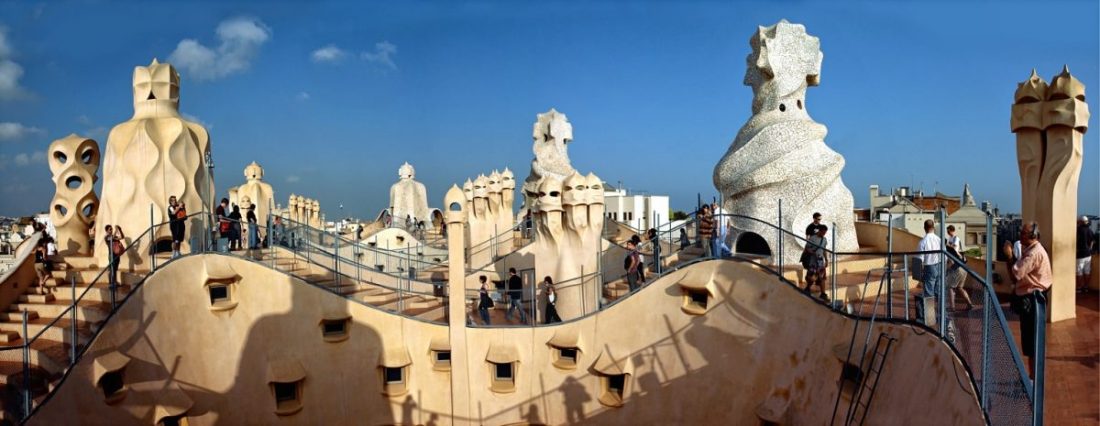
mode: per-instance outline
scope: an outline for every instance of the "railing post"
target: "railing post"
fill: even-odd
[[[696,217],[695,226],[696,232],[696,236],[695,247],[697,248],[702,247],[702,237],[700,234],[699,214],[701,210],[701,206],[702,204],[701,199],[701,195],[697,192],[697,206],[695,211]],[[704,254],[706,251],[704,249]]]
[[[887,318],[893,318],[892,276],[893,272],[892,243],[893,239],[892,224],[892,212],[888,211],[887,215],[888,219],[887,224],[887,267],[886,271],[887,275],[886,279],[887,289],[887,296],[886,300],[887,312]]]
[[[783,272],[783,226],[782,217],[783,219],[782,210],[782,199],[778,199],[777,238],[776,264],[778,265],[778,272],[782,278]]]
[[[154,205],[150,204],[149,214],[150,220],[150,244],[148,248],[148,252],[150,259],[150,272],[155,271],[156,269],[156,256],[155,238],[156,228],[154,216]],[[121,263],[121,259],[117,260]]]
[[[76,319],[77,299],[76,292],[75,277],[70,277],[70,284],[72,298],[71,299],[71,334],[72,342],[70,348],[70,367],[75,365],[77,356],[77,337],[78,339],[76,324],[77,324]],[[107,273],[111,272],[109,264]]]
[[[910,262],[908,254],[903,254],[903,272],[905,283],[903,286],[904,290],[904,297],[905,319],[907,322],[910,318],[910,284],[911,274],[909,266]]]
[[[29,417],[31,410],[31,405],[32,401],[30,387],[29,345],[30,343],[28,329],[28,314],[26,308],[22,312],[22,324],[23,356],[23,406],[24,420]]]
[[[335,286],[338,288],[340,285],[341,280],[340,279],[339,266],[340,262],[339,249],[339,237],[337,233],[334,237],[334,249],[333,253],[334,269]]]
[[[1034,367],[1033,398],[1033,426],[1041,426],[1043,423],[1044,408],[1045,380],[1046,325],[1047,319],[1046,311],[1047,303],[1046,298],[1042,292],[1034,292],[1033,296],[1035,300],[1035,308],[1033,313],[1036,317],[1034,321],[1035,327]]]
[[[836,223],[832,221],[831,234],[831,248],[832,260],[830,266],[831,270],[830,273],[832,294],[830,300],[831,308],[835,309],[836,305],[837,281],[836,273],[837,269],[836,234],[837,230]],[[871,315],[875,315],[873,311]]]
[[[981,405],[983,409],[988,410],[988,404],[987,383],[989,379],[989,368],[990,332],[989,327],[991,303],[992,299],[986,290],[991,287],[993,280],[992,273],[993,275],[992,259],[995,254],[993,241],[991,232],[992,226],[992,216],[990,212],[986,212],[986,247],[985,260],[986,268],[985,281],[989,286],[983,285],[983,297],[982,308],[983,312],[982,325],[981,379],[980,388]]]
[[[947,337],[946,298],[946,263],[947,259],[946,255],[945,234],[945,223],[946,215],[945,210],[942,206],[938,211],[940,248],[940,266],[939,264],[940,273],[938,293],[937,297],[939,330],[942,337]]]

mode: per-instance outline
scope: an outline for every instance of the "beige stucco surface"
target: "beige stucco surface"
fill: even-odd
[[[345,424],[436,423],[508,424],[518,422],[565,424],[586,421],[593,424],[694,423],[756,424],[761,411],[787,424],[822,424],[828,421],[853,323],[749,264],[730,261],[707,261],[666,276],[606,310],[570,323],[538,328],[446,328],[400,317],[353,303],[267,268],[226,256],[210,254],[181,258],[154,273],[115,316],[53,398],[41,408],[30,424],[149,424],[159,401],[178,397],[176,387],[195,403],[188,412],[192,424]],[[867,423],[882,424],[898,418],[920,419],[931,424],[979,424],[984,421],[961,361],[931,333],[908,326],[876,323],[874,336],[883,331],[898,339],[886,361]],[[270,365],[288,360],[300,362],[305,374],[301,411],[278,418],[266,377]],[[121,402],[108,406],[92,382],[95,360],[116,351],[131,359],[123,375],[130,390]],[[468,379],[457,382],[460,418],[452,418],[451,373],[433,370],[428,347],[434,339],[464,339],[452,360]],[[377,368],[382,353],[408,350],[408,393],[398,397],[383,396]],[[204,284],[207,277],[241,276],[234,289],[235,309],[211,312]],[[508,394],[490,391],[489,355],[516,358],[516,389]],[[600,404],[600,370],[628,373],[624,404],[617,409]],[[324,342],[318,325],[321,318],[351,316],[350,338],[338,343]],[[551,341],[573,340],[580,351],[576,370],[553,366]],[[706,289],[711,295],[705,315],[685,314],[681,286]]]
[[[134,238],[152,222],[161,223],[167,220],[168,197],[174,196],[186,205],[188,213],[209,212],[213,188],[213,179],[206,166],[205,158],[210,149],[210,136],[204,126],[184,119],[179,112],[179,93],[180,77],[172,65],[154,60],[150,65],[135,67],[133,75],[133,93],[134,115],[128,120],[114,127],[109,134],[103,158],[103,181],[100,206],[96,221],[99,232],[106,224],[121,225],[129,238]],[[199,215],[186,222],[182,251],[190,251],[191,231],[202,223]],[[106,265],[109,250],[104,243],[95,248],[96,258]],[[158,241],[171,239],[169,227],[163,226],[157,229],[155,237]],[[122,258],[123,267],[147,261],[147,256]],[[137,253],[147,253],[150,239],[135,242],[138,246]]]
[[[97,174],[101,156],[98,143],[92,139],[71,134],[63,138],[53,141],[48,148],[48,162],[56,188],[55,194],[49,208],[50,218],[55,230],[58,253],[64,255],[90,255],[92,251],[89,241],[88,231],[94,222],[99,206],[99,199],[94,190],[94,185],[98,178]]]

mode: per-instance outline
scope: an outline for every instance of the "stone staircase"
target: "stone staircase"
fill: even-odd
[[[24,345],[25,339],[33,339],[28,348],[31,396],[36,406],[52,390],[68,367],[70,362],[74,327],[78,346],[86,344],[110,314],[110,293],[105,275],[97,282],[93,282],[101,270],[93,257],[69,256],[55,259],[55,269],[47,281],[47,294],[35,294],[39,287],[29,287],[19,300],[0,313],[0,348],[18,348]],[[21,349],[0,350],[0,383],[4,406],[0,416],[0,423],[18,419],[22,408],[23,395],[21,391],[24,382],[23,353]],[[144,273],[128,273],[120,271],[120,285],[116,297],[120,302],[132,287],[144,277]],[[76,318],[74,322],[68,309],[73,306],[73,289],[78,299],[84,295],[75,306]],[[23,336],[23,311],[27,318],[27,336]]]

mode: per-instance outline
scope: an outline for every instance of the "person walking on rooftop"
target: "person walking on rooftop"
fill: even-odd
[[[242,216],[238,205],[234,204],[228,218],[230,222],[230,234],[229,232],[230,248],[231,251],[241,249],[241,237],[242,223],[241,225]]]
[[[218,238],[216,241],[220,242],[221,238],[225,238],[228,246],[229,235],[231,226],[227,216],[227,210],[229,206],[229,200],[226,198],[222,198],[215,211],[216,218],[218,226]],[[225,248],[217,247],[219,251],[228,250],[228,247]]]
[[[640,255],[637,250],[637,245],[633,240],[626,242],[626,248],[630,251],[625,263],[626,267],[626,275],[629,291],[633,292],[639,288],[641,262]]]
[[[125,237],[121,226],[112,227],[112,225],[108,224],[105,227],[105,234],[103,240],[108,248],[109,285],[116,285],[118,282],[118,270],[121,257],[125,251],[124,243]]]
[[[478,306],[479,315],[485,325],[491,325],[490,315],[489,311],[494,305],[487,286],[487,277],[484,275],[480,275],[479,280],[480,284]]]
[[[941,252],[942,248],[942,241],[934,232],[934,221],[930,219],[924,222],[925,235],[920,241],[917,250],[924,253],[917,256],[921,260],[922,268],[921,278],[922,284],[922,292],[916,304],[918,310],[917,319],[928,324],[930,319],[925,318],[926,300],[938,301],[943,279],[940,263],[943,261]]]
[[[34,269],[37,279],[37,287],[36,294],[44,294],[48,293],[46,285],[50,274],[47,265],[47,252],[46,245],[48,236],[43,236],[36,244],[33,250],[34,252]]]
[[[962,253],[965,251],[962,240],[956,234],[956,229],[953,224],[947,227],[948,235],[945,240],[946,250],[960,261],[952,260],[948,269],[948,278],[947,283],[950,287],[950,307],[954,312],[956,305],[956,300],[957,296],[961,296],[966,305],[965,311],[973,309],[974,305],[965,288],[967,273],[961,262],[965,263],[965,259]]]
[[[806,264],[806,286],[804,290],[805,294],[810,294],[814,284],[818,285],[820,293],[819,296],[822,300],[828,301],[829,299],[825,291],[825,284],[826,272],[828,264],[826,254],[826,249],[828,242],[825,236],[828,230],[827,225],[818,225],[814,227],[815,233],[807,239],[807,247],[809,258]]]
[[[690,245],[690,241],[685,227],[681,226],[679,230],[679,236],[680,246],[681,250],[686,249]]]
[[[703,241],[704,257],[715,257],[715,240],[714,236],[716,228],[714,218],[711,214],[709,205],[703,205],[698,215],[699,225],[699,237]]]
[[[653,270],[656,274],[660,274],[662,269],[661,260],[661,248],[658,231],[654,228],[650,228],[646,233],[647,238],[652,247],[652,254],[653,260],[652,264]]]
[[[812,214],[813,222],[806,227],[805,234],[806,238],[808,239],[812,236],[817,234],[817,227],[822,225],[821,220],[822,216],[820,212],[816,212]]]
[[[507,288],[509,299],[509,305],[505,315],[506,320],[511,321],[513,309],[519,311],[519,316],[521,323],[527,324],[527,315],[522,306],[523,288],[522,280],[517,274],[515,268],[509,268],[509,277],[507,283]]]
[[[563,321],[558,314],[556,308],[556,297],[553,280],[550,276],[545,276],[544,281],[545,290],[547,297],[545,323],[548,324],[559,323]]]
[[[255,205],[253,204],[248,207],[246,215],[246,219],[248,224],[248,248],[251,250],[260,248],[259,228],[257,215],[255,213]]]
[[[1093,234],[1089,228],[1089,220],[1087,216],[1081,216],[1078,225],[1076,235],[1076,284],[1077,292],[1086,293],[1090,291],[1088,286],[1091,278],[1091,260],[1093,249],[1096,243]]]
[[[1046,251],[1040,242],[1040,236],[1036,221],[1023,226],[1020,233],[1021,257],[1015,257],[1011,246],[1008,242],[1001,248],[1007,260],[1008,274],[1014,286],[1014,292],[1010,302],[1010,308],[1020,316],[1021,350],[1026,358],[1030,376],[1034,377],[1036,340],[1037,327],[1045,327],[1045,318],[1038,318],[1038,306],[1047,304],[1050,288],[1053,282],[1050,260]]]
[[[185,219],[187,215],[184,203],[178,202],[176,196],[170,196],[168,202],[169,204],[167,209],[169,221],[169,225],[172,241],[172,259],[181,256],[180,248],[185,232]]]

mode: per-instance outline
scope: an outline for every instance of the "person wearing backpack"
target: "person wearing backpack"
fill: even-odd
[[[629,290],[631,293],[638,289],[640,277],[639,272],[641,260],[634,241],[627,241],[626,248],[631,251],[624,260],[624,267],[626,270],[626,274]]]
[[[479,277],[480,284],[478,308],[479,314],[485,326],[486,325],[491,325],[491,321],[489,313],[489,309],[494,308],[494,303],[489,294],[489,291],[487,285],[487,278],[484,274]]]
[[[820,298],[827,302],[829,299],[825,291],[825,280],[827,261],[825,254],[825,248],[828,243],[825,237],[828,227],[824,224],[816,226],[816,235],[812,235],[807,241],[807,247],[810,248],[810,256],[807,269],[805,293],[810,294],[813,285],[818,285],[820,292]]]
[[[125,250],[123,241],[125,237],[120,226],[114,227],[108,223],[105,227],[105,236],[103,240],[107,245],[109,249],[109,281],[112,286],[118,284],[118,273],[119,261]]]

